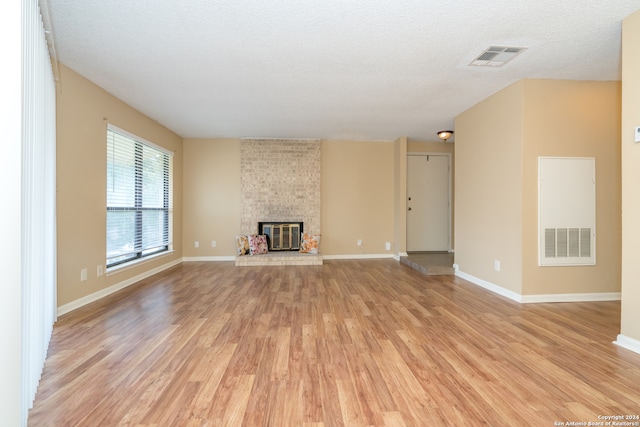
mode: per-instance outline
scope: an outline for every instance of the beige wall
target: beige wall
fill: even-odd
[[[407,148],[408,142],[406,137],[400,137],[394,141],[394,235],[393,252],[396,257],[406,254],[406,228],[407,196]]]
[[[234,256],[236,249],[235,236],[240,233],[241,205],[240,154],[240,139],[184,139],[184,170],[183,174],[184,186],[184,222],[183,226],[184,240],[184,257]],[[216,240],[217,247],[212,249],[211,240]],[[199,249],[194,246],[195,240],[200,242]]]
[[[106,92],[70,69],[60,63],[60,82],[57,101],[57,169],[58,297],[59,307],[182,257],[182,139],[178,136]],[[174,151],[174,253],[166,255],[112,275],[97,277],[97,265],[105,265],[106,249],[106,130],[107,122],[168,149]],[[88,281],[80,282],[80,270],[87,267]]]
[[[384,243],[394,241],[394,144],[388,142],[348,141],[322,140],[321,145],[321,252],[325,255],[392,254],[394,250],[386,251]],[[240,139],[185,139],[184,144],[184,257],[235,256],[235,236],[240,233],[241,190],[240,185]],[[217,240],[217,248],[211,248],[211,240]],[[360,249],[356,243],[361,238],[364,245]],[[196,249],[193,244],[198,239],[201,248]]]
[[[455,261],[459,266],[460,271],[502,287],[517,294],[522,294],[522,170],[521,166],[523,117],[523,82],[518,82],[492,96],[456,117],[455,126],[456,136],[455,149]],[[495,271],[493,263],[500,260],[500,271]]]
[[[525,296],[534,295],[619,292],[620,288],[620,243],[621,239],[620,212],[620,84],[616,82],[599,82],[540,80],[522,80],[503,90],[460,115],[456,120],[456,216],[456,259],[461,271]],[[596,223],[597,241],[595,266],[538,267],[538,156],[596,157]],[[494,260],[500,261],[500,273],[494,270]]]
[[[640,242],[640,143],[634,143],[634,128],[640,125],[640,10],[625,19],[623,23],[622,62],[622,133],[621,137],[622,145],[622,230],[622,302],[621,335],[640,341],[640,264],[638,257]]]
[[[621,211],[620,168],[620,115],[621,105],[620,82],[613,82],[538,80],[524,80],[523,175],[523,295],[620,292]],[[538,267],[538,156],[559,156],[592,157],[596,158],[596,266]]]
[[[410,153],[414,152],[425,153],[429,152],[438,153],[454,153],[454,143],[445,143],[441,141],[437,142],[433,141],[424,141],[409,139],[407,145],[407,152]]]
[[[321,252],[326,255],[369,254],[392,254],[393,250],[385,251],[385,242],[394,242],[394,144],[389,142],[323,140],[321,144],[321,227],[322,231]],[[357,246],[357,239],[362,239],[363,243],[362,247]]]

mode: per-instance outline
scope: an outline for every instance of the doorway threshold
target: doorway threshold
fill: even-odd
[[[454,275],[454,270],[453,266],[454,258],[454,254],[449,252],[408,252],[408,256],[404,256],[400,257],[400,262],[426,275]]]

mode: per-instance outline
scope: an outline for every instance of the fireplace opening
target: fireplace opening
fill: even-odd
[[[267,235],[268,251],[296,251],[300,249],[300,244],[301,234],[303,231],[303,222],[286,221],[284,222],[258,222],[258,234]]]

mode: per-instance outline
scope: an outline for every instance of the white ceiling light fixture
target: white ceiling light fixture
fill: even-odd
[[[475,66],[500,67],[513,59],[527,49],[523,47],[492,46],[491,46],[482,53],[468,65]]]
[[[451,130],[443,130],[438,132],[437,131],[437,136],[445,142],[452,136],[454,132]]]

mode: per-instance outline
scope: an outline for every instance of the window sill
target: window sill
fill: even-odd
[[[168,256],[176,252],[173,250],[169,250],[163,252],[138,259],[125,263],[106,269],[105,276],[110,276],[139,266],[151,261],[156,260],[160,258]]]

